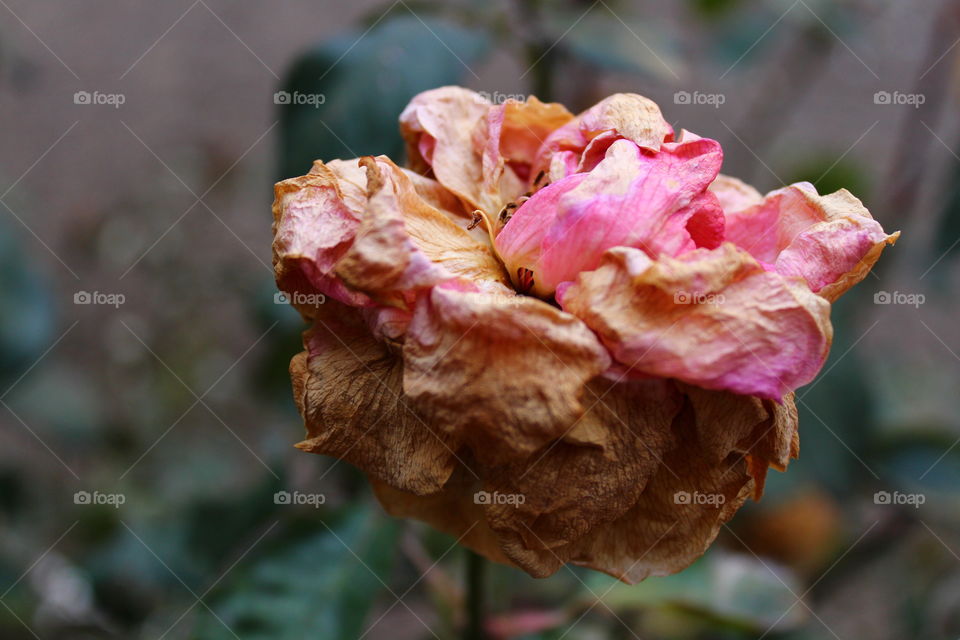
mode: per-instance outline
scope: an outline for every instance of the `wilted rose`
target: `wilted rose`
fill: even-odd
[[[762,195],[742,182],[719,174],[723,154],[718,143],[683,131],[677,136],[651,100],[632,94],[615,94],[578,116],[534,98],[495,105],[467,89],[446,87],[418,94],[400,116],[408,169],[384,156],[316,163],[307,175],[277,183],[274,207],[274,262],[278,286],[288,294],[323,294],[324,304],[294,304],[312,324],[290,366],[295,398],[308,430],[300,449],[342,458],[363,470],[389,513],[422,519],[488,557],[545,577],[569,561],[631,581],[678,571],[700,556],[748,496],[760,497],[768,468],[783,470],[799,450],[793,390],[811,381],[822,367],[831,344],[830,303],[863,278],[896,234],[888,235],[850,192],[820,195],[806,182]]]

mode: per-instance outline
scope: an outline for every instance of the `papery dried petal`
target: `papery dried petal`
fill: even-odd
[[[309,294],[322,294],[352,305],[370,304],[367,297],[344,286],[333,272],[335,265],[350,247],[359,228],[363,202],[350,182],[342,180],[335,171],[318,161],[309,174],[277,183],[273,208],[273,262],[278,285],[281,290]],[[301,305],[301,311],[309,316],[313,313],[309,308]]]
[[[578,273],[596,268],[604,252],[615,246],[638,247],[655,257],[663,253],[674,255],[697,246],[686,227],[693,218],[699,223],[698,236],[714,247],[718,244],[714,229],[721,214],[714,198],[703,193],[719,171],[723,156],[718,143],[707,139],[696,139],[679,143],[665,143],[657,153],[645,150],[626,140],[619,140],[609,147],[604,160],[590,173],[571,175],[537,192],[519,208],[497,237],[496,245],[513,279],[521,268],[533,272],[534,294],[548,297],[561,282],[573,280]],[[539,238],[539,252],[532,247]]]
[[[336,274],[353,289],[361,291],[382,302],[403,306],[412,301],[407,293],[461,276],[477,283],[502,284],[506,282],[503,271],[489,247],[475,240],[466,231],[421,198],[409,178],[388,159],[364,158],[362,162],[367,170],[368,198],[366,212],[353,243],[336,266]]]
[[[488,467],[471,460],[459,467],[441,493],[429,496],[417,496],[375,483],[376,495],[392,515],[418,518],[456,537],[465,536],[461,542],[494,561],[517,565],[536,577],[547,577],[569,561],[602,571],[632,584],[650,575],[667,575],[683,569],[703,553],[725,523],[749,495],[758,493],[748,460],[755,457],[758,466],[779,462],[766,456],[771,452],[790,451],[797,415],[788,396],[783,406],[746,397],[654,380],[590,385],[597,395],[584,420],[594,419],[614,432],[607,446],[578,446],[562,439],[515,465]],[[495,495],[523,498],[497,501]]]
[[[296,446],[305,451],[335,456],[357,466],[382,481],[415,494],[424,494],[438,492],[450,477],[456,464],[455,450],[459,445],[456,436],[428,423],[410,404],[402,389],[403,365],[401,357],[373,337],[352,309],[341,309],[336,318],[331,314],[316,323],[304,336],[305,351],[294,357],[290,366],[295,398],[307,430],[307,438]]]
[[[430,420],[462,435],[482,460],[504,460],[526,455],[566,432],[583,411],[583,384],[609,366],[609,357],[594,335],[581,321],[539,300],[514,294],[505,288],[502,294],[458,289],[451,283],[434,287],[429,294],[418,301],[404,346],[404,391]]]
[[[803,277],[813,291],[832,301],[866,276],[885,246],[895,242],[900,232],[887,235],[858,199],[844,189],[829,195],[819,195],[811,183],[798,183],[769,193],[761,202],[740,210],[725,209],[727,239],[746,249],[759,260],[772,266],[778,273]]]
[[[608,97],[579,115],[572,121],[554,131],[544,142],[533,165],[532,175],[542,171],[550,174],[552,180],[557,180],[570,174],[561,174],[554,168],[553,157],[557,154],[573,153],[577,161],[574,166],[580,163],[582,155],[596,159],[592,166],[603,156],[607,147],[617,139],[625,139],[633,142],[640,147],[655,151],[660,148],[660,144],[673,138],[673,130],[663,117],[656,103],[638,94],[620,93]],[[601,147],[595,151],[588,148],[596,141]],[[581,165],[577,170],[587,170]]]
[[[746,252],[728,243],[713,251],[699,249],[675,259],[663,256],[656,262],[637,249],[617,248],[608,252],[598,270],[581,273],[576,282],[557,293],[563,308],[584,320],[601,338],[616,360],[634,373],[675,378],[710,389],[721,389],[775,399],[813,379],[825,360],[832,337],[828,303],[811,292],[801,281],[766,271]]]

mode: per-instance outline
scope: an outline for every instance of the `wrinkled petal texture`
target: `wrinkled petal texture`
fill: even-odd
[[[538,151],[533,167],[534,176],[542,170],[552,183],[574,172],[592,168],[603,157],[605,149],[618,139],[625,139],[633,142],[640,147],[654,151],[658,150],[663,142],[673,140],[673,130],[663,117],[659,108],[653,101],[636,94],[623,93],[610,96],[579,115],[572,121],[557,129],[546,138]]]
[[[740,246],[781,274],[804,278],[811,289],[832,302],[867,275],[885,246],[895,242],[900,233],[887,235],[858,199],[844,189],[829,195],[819,195],[811,183],[798,183],[770,193],[760,201],[749,196],[738,200],[731,195],[726,210],[726,238]],[[720,187],[720,191],[733,189]]]
[[[627,582],[678,572],[701,555],[747,498],[761,499],[769,468],[783,471],[800,450],[794,392],[821,371],[831,343],[830,303],[863,278],[898,233],[887,234],[857,199],[844,190],[824,196],[804,182],[764,194],[720,172],[723,156],[718,142],[683,131],[676,137],[655,103],[637,94],[615,94],[574,117],[564,106],[530,99],[493,104],[483,95],[460,87],[443,87],[416,95],[399,118],[408,156],[406,169],[383,156],[315,163],[307,174],[275,185],[273,259],[277,283],[311,326],[303,335],[304,350],[289,363],[294,397],[307,431],[299,449],[339,458],[365,472],[381,505],[392,515],[421,519],[487,557],[544,578],[568,563],[597,569]]]
[[[723,158],[719,145],[713,140],[698,139],[687,142],[663,144],[659,152],[652,152],[626,140],[618,140],[609,147],[603,160],[590,173],[575,173],[537,192],[519,208],[497,237],[496,244],[511,276],[515,278],[519,268],[533,271],[534,293],[544,297],[551,295],[560,283],[573,280],[578,273],[596,268],[605,252],[613,247],[624,246],[641,248],[653,257],[678,254],[700,246],[716,246],[722,238],[723,217],[715,196],[705,191],[718,173]]]
[[[408,161],[412,169],[422,174],[431,172],[441,184],[462,199],[467,206],[495,214],[507,203],[519,197],[525,190],[538,149],[553,131],[574,118],[562,105],[542,103],[533,96],[522,103],[512,99],[501,105],[492,105],[483,95],[458,87],[443,87],[417,95],[400,116],[401,131],[406,142]]]
[[[583,319],[601,338],[616,360],[631,373],[674,378],[709,389],[724,389],[738,393],[776,399],[813,379],[825,360],[832,337],[829,315],[830,305],[797,280],[766,271],[749,254],[727,242],[717,250],[695,250],[677,258],[664,257],[655,261],[638,249],[616,248],[605,254],[601,268],[581,274],[576,282],[566,287],[557,295],[564,309]]]

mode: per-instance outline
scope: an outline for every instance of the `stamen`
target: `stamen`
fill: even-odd
[[[506,264],[502,257],[497,250],[495,242],[495,233],[494,228],[487,214],[482,209],[478,209],[473,212],[473,219],[466,229],[471,230],[480,224],[481,220],[484,223],[489,237],[490,247],[496,258],[504,265]]]
[[[519,288],[518,292],[522,294],[526,294],[534,287],[534,272],[531,270],[520,266],[517,270],[517,276]]]

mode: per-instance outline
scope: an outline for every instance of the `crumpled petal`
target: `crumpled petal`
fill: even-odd
[[[403,307],[413,302],[409,292],[426,288],[443,281],[462,277],[479,284],[485,283],[491,286],[506,283],[503,271],[488,246],[477,241],[466,231],[421,198],[410,179],[387,158],[368,158],[360,160],[367,170],[368,199],[366,211],[353,243],[336,266],[336,274],[353,289],[358,290],[385,304]]]
[[[770,192],[760,201],[743,208],[734,208],[752,202],[752,195],[735,204],[731,201],[725,208],[727,239],[744,248],[762,262],[769,265],[780,274],[804,277],[811,290],[832,302],[865,277],[879,257],[884,247],[895,243],[900,233],[887,234],[858,199],[844,189],[828,195],[819,195],[812,184],[803,182]]]
[[[716,176],[722,161],[720,146],[713,140],[696,138],[678,143],[664,143],[658,153],[646,150],[627,140],[618,140],[610,146],[603,161],[588,173],[575,173],[538,191],[518,209],[496,239],[497,248],[515,284],[522,269],[532,273],[534,294],[547,298],[560,283],[573,280],[578,273],[596,268],[604,252],[613,247],[624,246],[641,248],[653,257],[682,253],[698,246],[687,226],[693,221],[697,239],[707,242],[706,246],[717,246],[722,238],[722,215],[715,197],[704,191]]]
[[[396,167],[388,158],[368,158],[315,163],[308,175],[277,183],[274,207],[274,263],[278,285],[307,319],[315,317],[321,296],[365,309],[364,316],[374,334],[389,341],[402,338],[416,292],[437,282],[462,277],[473,279],[480,285],[499,286],[508,281],[485,236],[476,237],[464,229],[468,219],[457,199],[433,180]]]
[[[370,303],[364,295],[349,289],[334,276],[334,267],[352,243],[358,229],[365,205],[365,198],[352,183],[343,179],[330,167],[318,161],[307,175],[276,183],[273,207],[273,260],[276,278],[280,289],[289,293],[322,294],[351,305],[364,305]],[[313,314],[306,306],[300,310],[309,316]]]
[[[503,293],[485,292],[472,287],[463,288],[452,282],[433,287],[429,295],[418,299],[404,344],[404,391],[431,423],[443,424],[446,429],[461,433],[481,460],[503,460],[526,455],[563,434],[583,412],[583,384],[610,366],[609,356],[591,331],[578,319],[534,298],[518,296],[504,286]]]
[[[412,99],[400,116],[400,129],[406,144],[407,165],[416,172],[424,174],[430,171],[443,186],[474,208],[491,195],[481,192],[483,183],[482,152],[486,137],[485,119],[492,104],[478,93],[458,87],[448,86],[420,93]]]
[[[490,124],[488,150],[485,160],[490,167],[489,173],[497,178],[496,165],[504,162],[524,185],[531,183],[536,177],[532,172],[532,166],[536,159],[538,151],[549,135],[555,130],[572,120],[574,116],[564,106],[557,103],[544,103],[532,96],[521,102],[509,100],[499,107],[494,107],[489,117]]]
[[[517,565],[536,577],[547,577],[569,562],[600,570],[631,584],[652,575],[667,575],[685,568],[705,551],[723,525],[751,493],[759,497],[755,472],[766,465],[784,468],[788,457],[795,457],[796,412],[789,394],[782,404],[657,380],[614,383],[598,380],[590,385],[597,396],[582,421],[594,420],[609,431],[603,444],[578,445],[564,438],[524,460],[504,466],[485,466],[472,461],[456,470],[442,492],[428,496],[418,496],[374,482],[377,497],[393,516],[418,518],[451,535],[493,561]],[[496,493],[512,500],[488,499]],[[486,492],[488,500],[478,500],[478,492]]]
[[[296,403],[305,423],[308,437],[296,446],[305,451],[335,456],[359,467],[374,477],[406,491],[420,495],[438,492],[448,480],[456,465],[455,451],[459,445],[456,435],[430,425],[411,405],[402,392],[403,363],[400,356],[374,337],[352,309],[345,308],[318,321],[304,336],[305,351],[294,357],[290,365]]]
[[[800,280],[765,271],[748,253],[725,242],[719,250],[695,250],[677,258],[663,257],[655,261],[638,249],[616,248],[607,252],[599,269],[580,274],[576,281],[557,292],[562,308],[580,318],[598,334],[615,359],[632,373],[674,378],[709,389],[717,389],[775,399],[811,381],[824,363],[832,338],[828,302],[810,292]]]
[[[511,99],[500,105],[492,105],[483,95],[458,87],[442,87],[416,95],[400,116],[401,131],[406,142],[408,163],[413,170],[425,174],[431,170],[438,181],[474,209],[478,208],[492,215],[498,213],[505,203],[515,200],[526,190],[537,151],[549,134],[572,119],[572,115],[562,105],[542,103],[533,96],[522,102]]]
[[[534,177],[543,170],[551,182],[561,179],[573,172],[587,170],[580,164],[583,157],[594,159],[592,166],[602,158],[606,149],[617,139],[625,139],[633,142],[642,148],[656,151],[664,141],[673,140],[673,130],[663,117],[658,106],[651,100],[637,94],[619,93],[608,97],[577,116],[574,120],[559,128],[546,138],[538,151],[532,170]],[[595,142],[599,149],[590,149]]]

